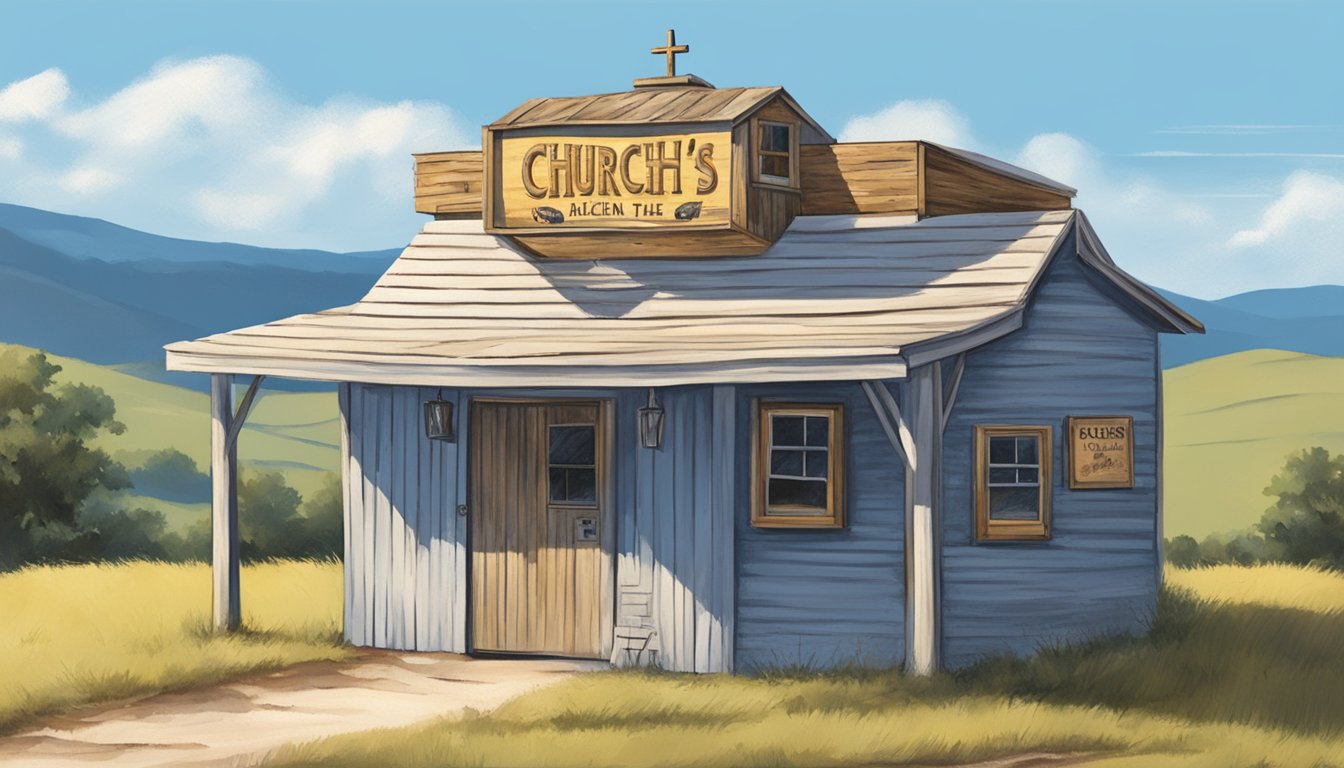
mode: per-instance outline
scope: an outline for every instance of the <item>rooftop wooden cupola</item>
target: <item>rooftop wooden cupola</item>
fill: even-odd
[[[487,232],[510,237],[538,255],[555,258],[748,256],[766,251],[798,215],[891,214],[924,217],[952,214],[1068,209],[1075,189],[1030,172],[975,153],[921,141],[839,143],[781,87],[716,88],[695,75],[676,75],[674,55],[688,51],[668,30],[667,44],[651,51],[667,57],[666,76],[636,79],[631,91],[590,96],[530,99],[483,129],[483,150],[416,154],[415,209],[439,218],[482,218]]]

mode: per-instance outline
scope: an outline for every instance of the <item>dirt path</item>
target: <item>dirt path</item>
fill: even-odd
[[[348,663],[319,662],[180,693],[164,694],[122,705],[90,710],[46,721],[43,727],[0,740],[0,766],[108,766],[143,768],[158,766],[244,766],[257,764],[266,754],[285,744],[308,741],[336,734],[399,726],[471,709],[487,711],[516,696],[586,670],[605,668],[605,663],[558,660],[482,660],[447,654],[411,654],[371,651]]]

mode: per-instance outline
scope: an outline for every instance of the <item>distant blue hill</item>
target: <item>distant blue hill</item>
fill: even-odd
[[[366,252],[336,253],[317,250],[276,249],[230,243],[210,243],[168,237],[142,232],[98,219],[57,213],[16,205],[0,203],[0,227],[27,241],[78,259],[96,259],[106,262],[159,262],[157,270],[172,270],[174,266],[206,262],[226,262],[234,264],[279,267],[306,271],[379,274],[398,253],[399,249]]]
[[[1245,293],[1219,300],[1219,305],[1271,318],[1284,319],[1334,317],[1344,316],[1344,286],[1328,285],[1319,285],[1296,288],[1282,289],[1266,289]]]
[[[344,254],[312,250],[269,249],[237,244],[195,242],[152,235],[98,220],[0,204],[0,341],[22,344],[101,364],[115,365],[135,375],[198,388],[206,386],[206,377],[164,372],[162,346],[166,343],[265,322],[284,316],[349,304],[359,299],[396,256],[399,250]]]
[[[1251,349],[1268,348],[1321,355],[1344,356],[1344,286],[1312,286],[1300,288],[1262,290],[1211,301],[1198,299],[1166,291],[1158,291],[1197,318],[1206,325],[1207,334],[1183,336],[1163,335],[1162,340],[1162,363],[1168,368],[1212,357]]]
[[[39,347],[60,354],[116,367],[133,375],[199,388],[206,387],[206,376],[165,373],[162,346],[166,343],[265,322],[303,312],[344,305],[359,300],[400,250],[355,253],[276,249],[225,243],[207,243],[157,236],[98,220],[0,203],[0,341]],[[1169,367],[1249,349],[1271,348],[1325,355],[1344,355],[1344,287],[1328,285],[1289,289],[1260,290],[1210,302],[1164,291],[1164,295],[1196,316],[1209,329],[1206,335],[1162,337],[1163,365]],[[285,388],[309,388],[304,385],[275,383]]]

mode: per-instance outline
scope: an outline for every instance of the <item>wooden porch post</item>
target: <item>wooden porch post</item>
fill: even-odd
[[[905,465],[904,521],[905,525],[905,640],[907,673],[922,676],[934,674],[940,669],[941,627],[941,469],[942,439],[964,368],[964,357],[958,357],[953,374],[951,390],[945,393],[942,378],[942,362],[937,360],[911,368],[904,384],[904,413],[883,381],[867,381],[860,383],[894,451]]]
[[[212,421],[211,442],[213,622],[216,631],[233,631],[240,623],[239,550],[237,492],[237,462],[236,439],[232,439],[234,417],[231,389],[231,376],[227,374],[211,374],[211,411]]]
[[[935,674],[940,666],[941,626],[941,518],[939,506],[941,479],[942,432],[944,412],[940,361],[911,369],[906,385],[906,410],[913,447],[906,464],[907,672],[921,676]]]

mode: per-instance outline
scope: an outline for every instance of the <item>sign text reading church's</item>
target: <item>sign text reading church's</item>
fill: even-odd
[[[503,137],[498,146],[496,178],[502,225],[509,228],[674,227],[720,226],[728,220],[730,193],[728,178],[732,134],[727,131],[653,136],[533,136]]]

